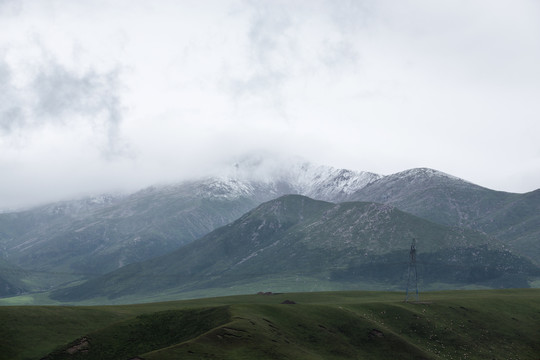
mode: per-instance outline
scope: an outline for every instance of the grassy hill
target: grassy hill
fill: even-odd
[[[133,305],[88,307],[50,306],[0,307],[0,359],[119,359],[139,357],[143,359],[343,359],[539,359],[540,353],[540,289],[435,292],[422,294],[419,303],[403,303],[404,294],[393,292],[340,292],[252,295]]]

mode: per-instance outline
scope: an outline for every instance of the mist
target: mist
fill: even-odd
[[[65,0],[29,1],[0,1],[0,159],[0,209],[21,207],[95,193],[133,191],[146,186],[221,173],[239,159],[255,154],[266,154],[269,159],[299,158],[318,164],[388,174],[415,167],[431,167],[498,191],[525,192],[540,188],[540,68],[540,5],[535,1],[461,1],[445,4],[426,1],[286,1],[159,1],[73,2]]]

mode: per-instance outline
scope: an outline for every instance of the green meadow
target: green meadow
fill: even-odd
[[[429,292],[422,294],[419,302],[404,302],[404,293],[354,291],[289,293],[258,295],[245,295],[129,305],[97,306],[0,306],[0,359],[131,359],[137,357],[144,359],[430,359],[540,359],[540,289],[514,289],[509,290],[472,290]]]

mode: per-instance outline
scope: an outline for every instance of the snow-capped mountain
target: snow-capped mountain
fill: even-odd
[[[0,214],[0,247],[3,257],[21,268],[43,272],[72,272],[76,274],[96,274],[106,272],[131,263],[164,254],[190,242],[221,226],[226,225],[260,204],[286,194],[302,194],[318,199],[338,202],[377,178],[377,175],[297,162],[282,168],[271,169],[268,164],[238,163],[226,174],[173,184],[152,186],[129,195],[101,195],[82,199],[51,204],[20,212]]]
[[[371,201],[393,205],[404,211],[417,215],[442,224],[453,226],[463,226],[472,228],[492,211],[494,211],[507,201],[520,196],[520,194],[493,191],[448,174],[436,170],[424,168],[417,168],[382,177],[364,187],[351,196],[351,200]]]
[[[212,197],[233,198],[241,196],[255,196],[263,194],[262,198],[273,198],[286,194],[297,194],[307,196],[314,199],[335,202],[346,201],[352,195],[374,181],[381,179],[381,175],[368,172],[334,168],[329,166],[314,165],[306,162],[297,161],[285,163],[280,167],[272,166],[262,163],[234,163],[234,171],[229,171],[224,175],[208,178],[201,181],[201,196]]]
[[[24,211],[0,214],[0,244],[1,256],[15,266],[31,271],[32,281],[21,282],[37,284],[39,275],[47,281],[47,287],[62,283],[89,275],[105,273],[129,264],[165,254],[189,243],[220,227],[230,223],[262,203],[289,194],[303,195],[313,199],[336,203],[346,201],[367,201],[392,205],[399,209],[441,224],[483,231],[491,236],[498,236],[523,255],[534,257],[540,251],[526,252],[537,238],[540,223],[538,193],[515,194],[493,191],[432,169],[414,169],[386,176],[371,173],[315,165],[300,161],[271,162],[250,160],[237,162],[214,176],[171,184],[153,186],[128,195],[116,196],[107,195],[47,205]]]
[[[308,163],[304,163],[292,169],[289,180],[297,194],[303,195],[315,199],[336,202],[345,201],[349,199],[351,195],[355,193],[371,183],[383,177],[377,174],[361,171],[355,171],[344,169],[338,169],[327,166],[315,166]]]

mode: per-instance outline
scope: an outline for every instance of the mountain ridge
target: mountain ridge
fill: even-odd
[[[508,247],[523,256],[527,256],[536,263],[540,254],[540,247],[537,240],[540,232],[540,190],[522,194],[504,192],[492,190],[435,170],[421,168],[409,170],[380,178],[354,193],[351,198],[358,201],[372,201],[392,205],[404,211],[441,224],[477,230],[498,238],[507,243]],[[530,252],[531,247],[534,251]]]
[[[131,194],[119,195],[103,195],[45,205],[21,212],[0,214],[0,247],[3,257],[22,268],[43,274],[52,273],[73,274],[72,280],[79,280],[83,277],[99,275],[131,263],[162,255],[194,240],[217,228],[234,220],[261,203],[288,193],[307,192],[314,194],[320,189],[320,197],[329,198],[346,196],[376,177],[372,174],[299,163],[285,172],[277,171],[270,177],[266,174],[249,177],[246,171],[235,178],[231,174],[145,188]],[[33,288],[40,291],[50,289],[48,286]],[[67,282],[66,277],[61,276],[61,283]]]
[[[288,195],[264,203],[232,223],[217,229],[192,243],[161,257],[129,265],[76,287],[54,291],[52,298],[64,301],[77,301],[98,297],[118,298],[137,295],[144,297],[154,293],[174,292],[178,295],[195,290],[220,288],[226,294],[229,287],[241,284],[255,292],[261,278],[296,276],[308,277],[317,282],[335,282],[341,286],[355,286],[348,282],[351,276],[376,284],[388,282],[388,286],[401,286],[407,269],[408,252],[412,236],[421,239],[422,246],[418,257],[426,257],[426,285],[437,280],[430,272],[436,271],[449,282],[487,284],[494,286],[508,286],[509,281],[522,286],[527,284],[527,276],[538,273],[538,268],[526,260],[512,255],[497,240],[473,231],[451,228],[430,222],[383,204],[355,202],[335,204],[312,199],[299,195]],[[484,267],[484,272],[477,272],[476,266]],[[277,281],[276,291],[283,290]],[[429,261],[437,261],[436,266],[429,265]],[[504,275],[513,275],[510,280]]]
[[[507,248],[536,262],[540,257],[540,245],[537,240],[540,235],[540,190],[524,194],[497,192],[445,173],[427,168],[411,169],[387,176],[298,162],[293,165],[280,163],[270,171],[258,169],[259,163],[250,164],[240,163],[219,176],[145,188],[131,194],[97,196],[84,199],[50,204],[21,212],[0,214],[0,256],[15,265],[34,274],[42,273],[43,281],[33,280],[30,290],[47,290],[64,283],[77,280],[106,273],[126,265],[165,254],[186,245],[210,232],[235,220],[262,203],[286,194],[298,194],[332,202],[362,201],[384,204],[446,226],[479,231],[488,236],[501,239]],[[60,281],[54,282],[48,274],[62,274]]]

